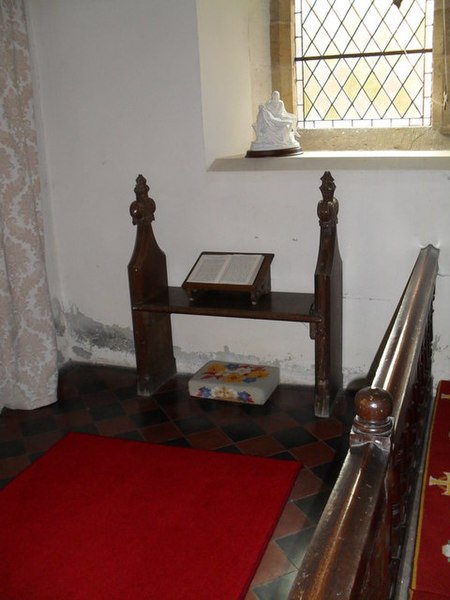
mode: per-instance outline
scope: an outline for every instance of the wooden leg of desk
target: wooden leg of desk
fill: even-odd
[[[343,383],[342,372],[342,339],[341,326],[340,321],[329,323],[327,327],[319,325],[316,329],[315,338],[315,415],[319,417],[328,417],[331,412],[332,404],[337,394],[342,388]]]
[[[325,301],[321,304],[322,321],[316,324],[314,328],[315,352],[315,414],[319,417],[328,417],[331,412],[333,402],[337,394],[342,388],[343,384],[342,361],[342,297],[340,285],[326,287]]]
[[[137,394],[143,396],[150,396],[161,385],[176,373],[176,365],[173,350],[170,314],[163,314],[140,311],[133,311],[133,318],[137,373]]]

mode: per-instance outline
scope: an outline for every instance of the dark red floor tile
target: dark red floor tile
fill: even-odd
[[[89,394],[80,394],[80,397],[86,405],[92,408],[96,408],[100,409],[104,406],[108,406],[119,401],[112,390],[107,389],[103,389],[96,393],[91,391]]]
[[[343,434],[343,427],[341,422],[333,418],[329,418],[325,419],[318,420],[314,422],[305,424],[304,428],[315,436],[319,439],[325,440],[329,438],[334,438]]]
[[[292,417],[288,413],[280,412],[275,414],[260,416],[255,419],[258,424],[263,428],[265,432],[272,433],[284,430],[298,426],[298,422]]]
[[[230,425],[241,422],[249,418],[252,418],[252,409],[257,407],[247,407],[240,403],[220,401],[216,401],[216,410],[212,412],[209,418],[215,422],[219,426]]]
[[[188,418],[194,415],[200,415],[204,412],[199,404],[195,401],[186,398],[178,403],[166,405],[168,404],[163,404],[164,411],[169,418],[173,420]]]
[[[170,422],[166,422],[160,424],[149,427],[142,428],[140,432],[143,438],[148,441],[154,443],[159,443],[180,438],[182,434],[178,428],[174,424]]]
[[[127,416],[122,415],[117,417],[104,419],[100,420],[95,423],[98,430],[101,435],[115,436],[115,435],[136,429],[132,420]]]
[[[291,492],[291,499],[300,499],[320,492],[327,488],[323,481],[306,467],[303,466],[299,474]]]
[[[299,531],[306,527],[310,527],[313,524],[308,518],[302,510],[293,502],[288,502],[285,507],[283,512],[273,534],[274,539],[288,535],[290,535]]]
[[[271,436],[267,435],[236,443],[237,446],[241,451],[244,454],[263,456],[271,456],[284,450],[283,446]]]
[[[214,423],[209,420],[208,417],[202,414],[197,414],[199,415],[195,415],[181,419],[174,420],[174,422],[178,428],[183,434],[187,436],[191,434],[214,429],[215,427]]]
[[[332,448],[323,442],[319,441],[290,449],[290,452],[306,466],[311,467],[325,463],[334,460],[335,452]]]
[[[215,450],[231,444],[231,441],[225,433],[221,429],[215,428],[208,431],[199,432],[186,436],[193,448]]]
[[[253,579],[251,586],[252,587],[266,583],[295,570],[296,568],[277,544],[273,541],[270,541]]]
[[[86,410],[78,410],[72,412],[62,413],[55,415],[55,420],[57,423],[59,428],[66,430],[70,429],[71,427],[84,426],[88,425],[92,423],[92,417],[90,413]]]
[[[120,403],[127,414],[136,414],[142,412],[144,412],[158,408],[158,404],[154,398],[150,397],[140,397],[137,396],[129,398],[120,400]]]

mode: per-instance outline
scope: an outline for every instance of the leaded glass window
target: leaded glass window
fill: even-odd
[[[299,126],[305,128],[360,127],[365,128],[414,126],[431,126],[433,0],[403,0],[400,10],[389,0],[359,0],[352,2],[344,0],[295,0],[296,58],[297,97]]]

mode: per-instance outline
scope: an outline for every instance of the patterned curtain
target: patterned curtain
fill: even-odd
[[[56,355],[56,338],[52,316],[44,262],[43,227],[39,204],[39,184],[37,147],[32,98],[31,69],[23,0],[0,0],[0,407],[31,409],[56,401],[57,366]]]

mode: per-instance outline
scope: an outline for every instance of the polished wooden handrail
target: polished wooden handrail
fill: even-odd
[[[372,385],[359,391],[355,398],[356,414],[350,436],[350,447],[340,473],[301,565],[289,600],[385,600],[392,597],[395,584],[396,570],[392,557],[401,547],[402,540],[400,531],[406,519],[409,488],[414,458],[420,450],[420,420],[431,396],[431,320],[435,281],[437,276],[439,250],[430,245],[420,251],[390,327]]]
[[[421,250],[406,288],[394,323],[372,383],[372,387],[387,390],[395,400],[393,407],[393,417],[396,431],[401,429],[402,422],[401,418],[405,405],[404,400],[408,395],[421,349],[429,318],[430,309],[434,296],[435,281],[437,277],[439,250],[431,245]]]

